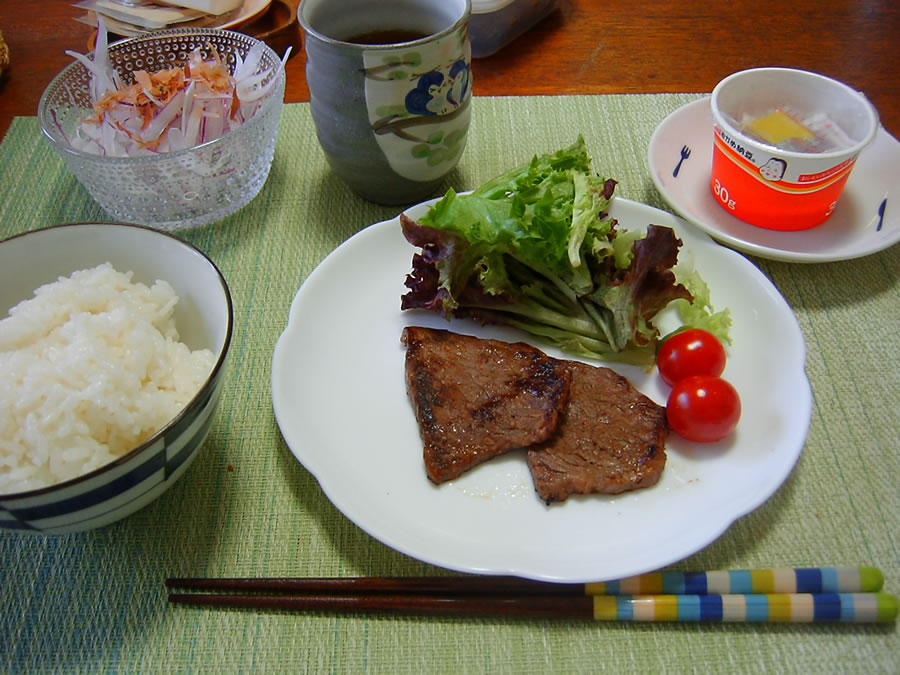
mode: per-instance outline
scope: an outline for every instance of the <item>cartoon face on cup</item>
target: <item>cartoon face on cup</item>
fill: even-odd
[[[409,204],[431,197],[449,172],[456,166],[464,149],[471,115],[471,49],[468,36],[469,0],[303,0],[297,12],[304,31],[311,110],[320,144],[333,171],[363,198],[383,204]]]
[[[759,173],[766,181],[773,182],[780,181],[784,176],[787,167],[787,163],[784,159],[771,158],[759,168]]]
[[[759,68],[738,72],[724,79],[714,89],[711,101],[714,129],[711,189],[719,205],[741,220],[760,227],[777,230],[803,230],[822,224],[834,211],[859,154],[874,138],[878,128],[877,112],[864,96],[844,84],[816,73],[784,68]]]

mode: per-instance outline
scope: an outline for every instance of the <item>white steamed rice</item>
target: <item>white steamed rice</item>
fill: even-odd
[[[84,474],[126,453],[174,417],[196,394],[212,370],[215,358],[210,350],[192,351],[179,339],[172,314],[178,299],[169,283],[157,280],[151,287],[131,281],[132,273],[119,273],[108,263],[37,288],[34,296],[12,308],[7,318],[0,320],[0,495],[43,487]]]

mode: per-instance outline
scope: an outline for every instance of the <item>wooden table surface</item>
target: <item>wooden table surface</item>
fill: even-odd
[[[893,0],[833,0],[826,4],[815,0],[798,0],[788,3],[771,0],[733,0],[729,2],[689,3],[678,0],[657,0],[651,3],[603,2],[599,0],[560,0],[558,11],[494,55],[473,62],[474,91],[476,95],[526,95],[687,92],[709,92],[723,76],[743,68],[776,65],[815,70],[844,81],[864,92],[877,107],[884,127],[896,137],[900,132],[900,2]],[[14,116],[35,115],[41,92],[56,73],[71,61],[65,50],[87,51],[93,28],[75,20],[86,13],[67,0],[1,0],[0,29],[10,49],[11,64],[0,79],[0,135],[4,134]],[[286,102],[309,100],[296,20],[289,27],[271,33],[267,40],[277,49],[292,41],[298,46],[288,65]],[[263,17],[252,29],[269,32],[271,18]],[[296,6],[298,0],[277,0],[282,5]]]

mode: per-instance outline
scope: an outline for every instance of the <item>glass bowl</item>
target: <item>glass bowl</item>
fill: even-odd
[[[265,44],[257,73],[271,68],[271,74],[262,82],[263,86],[273,77],[278,79],[253,116],[243,124],[215,140],[186,149],[140,157],[116,157],[95,155],[74,149],[68,140],[77,126],[93,113],[90,91],[90,72],[82,63],[75,61],[58,74],[50,83],[40,99],[38,113],[41,129],[84,187],[106,212],[115,219],[165,230],[203,225],[217,221],[241,208],[255,197],[267,179],[271,166],[284,92],[285,73],[278,56]],[[108,49],[110,63],[127,85],[133,83],[133,70],[156,71],[183,65],[194,48],[203,49],[204,58],[210,57],[208,45],[212,44],[229,71],[233,72],[238,54],[242,59],[259,40],[240,33],[226,30],[185,28],[160,31],[110,44]]]

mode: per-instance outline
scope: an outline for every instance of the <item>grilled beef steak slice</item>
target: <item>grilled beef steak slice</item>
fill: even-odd
[[[567,364],[572,374],[568,404],[556,434],[549,440],[533,447],[528,451],[527,459],[537,492],[545,502],[564,501],[569,495],[596,493],[613,494],[654,485],[659,480],[666,462],[665,447],[668,431],[664,409],[635,389],[628,380],[609,369],[572,361]]]
[[[433,482],[439,483],[456,478],[469,469],[495,456],[514,449],[527,447],[550,438],[556,429],[568,395],[570,374],[565,364],[526,344],[482,339],[441,330],[421,327],[406,327],[401,338],[407,348],[405,366],[407,388],[424,444],[424,460],[427,474]]]

